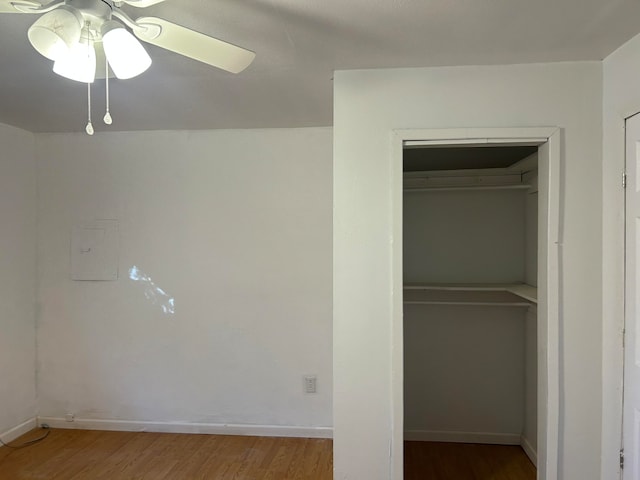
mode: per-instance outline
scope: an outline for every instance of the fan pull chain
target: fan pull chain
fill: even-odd
[[[110,114],[109,107],[109,64],[107,59],[105,57],[106,86],[106,112],[103,119],[104,123],[108,125],[112,125],[112,118]]]
[[[87,83],[88,101],[88,122],[86,126],[85,130],[88,135],[93,135],[94,133],[94,129],[92,125],[91,118],[91,83]]]
[[[88,111],[88,122],[86,126],[85,130],[88,135],[94,135],[94,129],[92,125],[91,118],[91,84],[89,81],[87,84],[87,97],[88,103],[87,101]],[[86,22],[85,24],[87,36],[87,54],[90,55],[91,42],[90,37],[89,22]]]

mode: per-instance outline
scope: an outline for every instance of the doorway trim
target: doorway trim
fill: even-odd
[[[390,450],[393,480],[403,480],[404,405],[403,382],[403,229],[403,148],[409,142],[444,146],[493,144],[498,145],[528,144],[539,146],[538,173],[539,177],[538,230],[538,453],[538,480],[558,480],[558,453],[560,398],[559,355],[560,317],[562,298],[561,270],[562,240],[560,187],[561,183],[561,130],[557,127],[533,127],[529,128],[471,128],[449,129],[401,129],[392,131],[390,186],[391,195],[392,245],[391,263],[392,281],[392,357],[391,362],[392,400],[392,444]]]
[[[637,192],[638,184],[637,177],[633,175],[638,169],[637,164],[630,174],[629,164],[635,163],[633,157],[629,159],[629,144],[630,138],[628,123],[636,117],[640,116],[640,111],[626,116],[623,120],[624,141],[623,174],[622,190],[623,194],[622,209],[623,226],[622,230],[623,240],[623,261],[622,316],[621,341],[619,345],[619,349],[621,356],[620,381],[620,425],[619,466],[617,478],[624,479],[628,470],[623,469],[625,465],[633,464],[634,471],[637,467],[638,454],[628,447],[633,447],[633,442],[629,442],[628,439],[631,433],[625,424],[628,400],[627,396],[631,385],[627,385],[629,364],[634,362],[627,362],[627,353],[631,354],[639,348],[634,334],[638,331],[638,323],[634,317],[638,310],[635,307],[635,312],[628,307],[637,302],[637,295],[628,290],[629,286],[628,275],[634,271],[633,265],[630,265],[628,251],[630,244],[628,236],[631,224],[628,218],[629,204],[628,195],[631,187],[635,187]],[[632,349],[628,349],[627,337],[632,343]],[[636,245],[635,252],[635,258],[637,264],[638,250]],[[628,182],[629,178],[633,182],[630,186]],[[634,322],[631,329],[629,322]]]

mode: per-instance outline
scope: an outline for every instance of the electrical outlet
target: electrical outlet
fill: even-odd
[[[65,421],[68,422],[73,422],[75,418],[74,414],[72,413],[69,413],[65,414]]]
[[[317,377],[314,375],[306,375],[303,377],[304,381],[304,392],[309,394],[313,394],[317,392]]]

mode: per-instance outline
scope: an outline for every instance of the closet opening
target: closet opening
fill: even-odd
[[[516,480],[557,479],[558,354],[559,280],[559,143],[557,129],[496,129],[485,133],[500,133],[494,138],[467,138],[467,131],[456,131],[458,139],[448,131],[406,131],[396,131],[394,178],[394,340],[394,478],[491,479],[501,475]]]
[[[403,193],[404,369],[404,419],[406,470],[417,478],[428,476],[428,471],[414,472],[425,458],[437,478],[492,478],[500,470],[515,480],[535,480],[537,409],[537,182],[537,146],[405,147],[403,154],[404,185]]]

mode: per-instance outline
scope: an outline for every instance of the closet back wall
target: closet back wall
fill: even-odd
[[[526,310],[517,307],[406,305],[404,311],[404,356],[405,432],[407,440],[451,441],[518,444],[523,430],[524,408],[524,318]]]
[[[77,419],[196,423],[322,427],[331,427],[332,246],[332,132],[330,128],[222,131],[102,133],[91,138],[81,134],[37,135],[40,228],[38,234],[39,285],[39,388],[41,416],[58,418],[73,412]],[[110,282],[70,281],[70,237],[73,225],[93,219],[119,219],[119,280]],[[303,374],[318,374],[318,394],[303,394]],[[176,312],[171,314],[167,299],[174,298]],[[140,273],[129,278],[134,265]],[[135,281],[144,273],[149,279]]]
[[[478,190],[474,191],[443,191],[409,192],[404,194],[403,274],[405,283],[506,283],[523,282],[525,275],[525,194],[520,190]]]
[[[526,310],[518,307],[404,305],[404,371],[405,431],[408,439],[473,441],[470,433],[482,435],[483,441],[502,443],[518,443],[523,429],[524,407],[524,318]],[[525,254],[526,190],[484,190],[406,191],[403,197],[403,262],[405,283],[510,283],[525,281]]]

